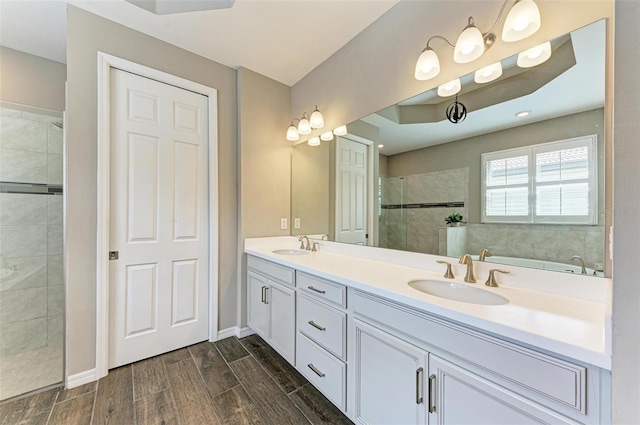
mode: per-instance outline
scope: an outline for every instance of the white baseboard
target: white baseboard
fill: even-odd
[[[235,336],[237,327],[234,327],[236,326],[221,330],[218,331],[218,340],[221,340],[226,338]]]
[[[97,380],[96,372],[95,368],[89,370],[78,373],[67,377],[66,388],[69,389],[77,387]]]
[[[255,331],[249,327],[240,328],[236,326],[218,331],[218,340],[221,340],[230,337],[236,336],[237,338],[241,338],[255,334]]]
[[[236,331],[235,335],[239,338],[243,338],[252,335],[256,333],[252,328],[248,327],[241,328],[237,327],[236,326]]]

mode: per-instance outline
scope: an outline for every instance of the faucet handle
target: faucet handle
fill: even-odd
[[[318,246],[321,245],[317,242],[313,242],[312,252],[317,252],[318,250]]]
[[[487,279],[485,283],[486,286],[494,287],[498,287],[499,286],[497,283],[495,276],[495,272],[503,273],[505,274],[509,274],[510,272],[506,270],[498,269],[490,269],[488,278]]]
[[[441,260],[436,260],[437,263],[441,264],[445,264],[447,265],[447,269],[444,275],[445,278],[453,279],[455,277],[452,271],[451,267],[451,263]]]

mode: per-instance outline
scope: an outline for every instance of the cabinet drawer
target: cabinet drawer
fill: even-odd
[[[347,404],[345,402],[346,382],[346,368],[345,364],[327,353],[304,336],[298,333],[296,356],[296,365],[299,371],[319,390],[331,401],[344,412]]]
[[[281,283],[291,286],[295,286],[295,270],[272,262],[249,255],[247,258],[247,267],[253,271],[260,273]]]
[[[421,341],[428,345],[437,340],[437,348],[455,354],[470,363],[480,367],[507,381],[514,391],[527,390],[567,407],[586,413],[586,368],[572,363],[507,342],[394,303],[367,294],[355,292],[353,302],[355,315],[365,318],[367,322],[379,323],[383,327],[392,328],[398,332]]]
[[[298,313],[297,317],[298,331],[304,334],[340,358],[344,359],[345,353],[346,314],[338,311],[314,301],[305,295],[298,294]]]
[[[301,272],[297,272],[298,287],[306,293],[325,302],[344,308],[346,307],[346,287],[324,279],[309,275]]]

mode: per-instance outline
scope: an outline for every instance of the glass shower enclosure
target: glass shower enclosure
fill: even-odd
[[[0,401],[38,389],[61,383],[63,379],[63,320],[64,314],[63,255],[63,113],[6,102],[0,103]]]

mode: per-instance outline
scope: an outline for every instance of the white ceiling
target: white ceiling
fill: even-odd
[[[156,15],[122,0],[0,0],[0,44],[4,46],[60,62],[66,63],[66,3],[70,3],[98,15],[231,67],[243,66],[288,85],[293,85],[339,49],[398,2],[400,0],[237,0],[232,8],[208,11],[163,15]]]
[[[385,155],[392,155],[439,144],[450,142],[553,118],[603,107],[605,96],[605,22],[602,20],[572,32],[571,39],[577,64],[531,94],[478,110],[469,112],[465,121],[458,124],[452,124],[443,116],[441,121],[433,123],[398,124],[376,113],[361,119],[380,128],[379,142],[385,145],[380,151]],[[430,91],[399,103],[403,105],[425,103],[437,96]],[[516,117],[515,113],[529,109],[532,114],[523,118]],[[462,82],[474,79],[471,74],[461,78]],[[506,62],[515,62],[512,58]]]

